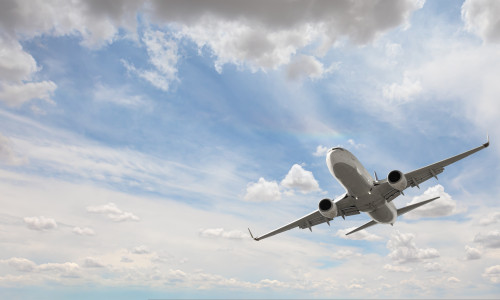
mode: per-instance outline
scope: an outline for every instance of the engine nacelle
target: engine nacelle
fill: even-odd
[[[328,199],[324,199],[319,202],[318,207],[319,207],[319,211],[323,216],[327,218],[332,219],[338,215],[338,210],[337,206],[333,201],[333,200]]]
[[[407,186],[407,180],[406,178],[402,172],[398,170],[394,170],[389,173],[387,177],[389,185],[393,188],[399,191],[403,191]]]

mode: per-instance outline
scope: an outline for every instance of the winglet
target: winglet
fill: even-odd
[[[484,144],[483,145],[485,148],[489,146],[490,142],[489,139],[489,135],[487,135],[487,142]]]
[[[254,237],[249,228],[248,229],[248,230],[252,239],[255,239],[253,240],[258,241],[259,240],[257,236],[257,238]]]

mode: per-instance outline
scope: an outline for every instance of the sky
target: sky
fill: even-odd
[[[26,1],[0,0],[0,265],[0,298],[7,299],[333,298],[498,298],[500,294],[500,151],[496,145],[500,135],[500,2],[492,0],[464,1],[171,1],[122,0],[118,1]],[[492,146],[444,169],[437,182],[434,178],[393,200],[397,208],[439,195],[439,199],[399,218],[394,226],[378,225],[346,237],[345,233],[369,221],[369,216],[362,214],[315,226],[312,231],[295,229],[255,243],[246,228],[259,236],[316,210],[320,199],[340,197],[345,189],[330,175],[325,162],[326,149],[339,145],[351,151],[369,171],[384,179],[392,169],[408,172],[486,143],[488,133]]]

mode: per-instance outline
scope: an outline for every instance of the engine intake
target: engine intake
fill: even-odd
[[[327,218],[332,219],[338,215],[338,212],[337,205],[330,199],[325,198],[320,201],[318,205],[319,209],[319,211],[323,216]]]
[[[393,188],[397,190],[402,191],[407,187],[407,180],[403,173],[398,170],[394,170],[389,173],[387,177],[389,185]]]

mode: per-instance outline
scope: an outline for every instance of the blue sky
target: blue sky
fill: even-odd
[[[127,0],[110,2],[2,1],[0,11],[0,198],[0,297],[7,298],[37,299],[260,298],[499,298],[500,256],[499,155],[495,140],[499,140],[500,5],[495,1],[327,1],[323,2],[265,1],[157,1]],[[394,200],[397,207],[438,195],[442,198],[400,218],[394,226],[376,226],[347,237],[343,233],[368,221],[368,216],[360,215],[314,227],[312,232],[296,229],[257,243],[249,238],[247,226],[259,235],[314,211],[322,198],[340,196],[344,191],[329,173],[325,163],[326,148],[340,145],[352,151],[370,172],[376,171],[381,178],[396,168],[406,173],[484,143],[489,132],[491,147],[447,168],[438,181],[432,180]]]

